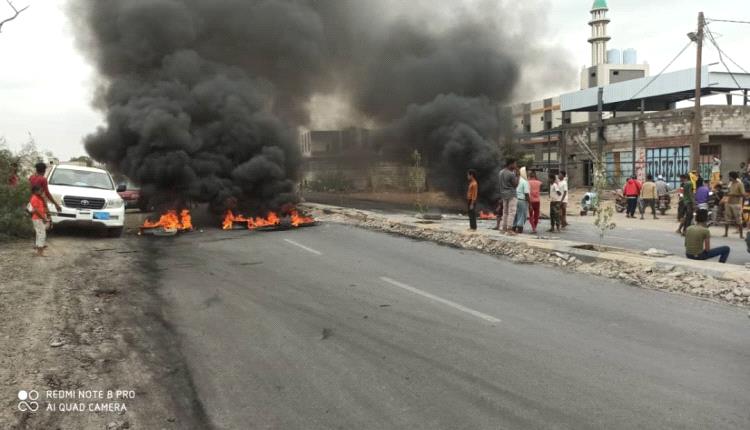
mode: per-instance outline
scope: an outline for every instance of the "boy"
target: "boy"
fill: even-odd
[[[547,232],[554,232],[556,227],[558,232],[560,232],[561,222],[560,214],[563,194],[556,175],[551,172],[549,176],[550,188],[550,228]]]
[[[46,235],[47,223],[50,221],[47,214],[46,204],[42,195],[42,187],[38,185],[34,185],[32,188],[32,195],[29,203],[31,207],[32,222],[34,227],[36,237],[35,242],[35,248],[36,252],[35,256],[41,257],[45,256],[44,251],[46,240]]]
[[[472,232],[477,230],[477,222],[476,203],[478,195],[478,185],[476,177],[476,171],[470,168],[467,173],[468,187],[467,194],[467,198],[468,212],[470,224],[470,229]]]

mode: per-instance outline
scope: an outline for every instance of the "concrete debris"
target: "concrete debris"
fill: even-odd
[[[662,250],[654,248],[651,248],[641,254],[652,257],[665,257],[673,255],[673,253],[671,253],[665,250]]]
[[[354,213],[344,210],[331,217],[331,221],[345,223],[372,230],[396,234],[420,240],[427,240],[462,249],[474,250],[492,255],[505,257],[517,264],[548,264],[572,271],[610,278],[635,286],[691,295],[716,300],[722,300],[738,306],[750,306],[750,288],[740,281],[717,279],[702,273],[686,271],[666,262],[660,262],[645,264],[634,262],[604,260],[600,259],[584,262],[570,253],[544,249],[526,242],[513,240],[500,235],[494,236],[470,232],[453,230],[430,226],[420,226],[413,223],[408,224],[383,216],[362,216],[362,212]],[[666,251],[655,249],[651,249],[643,253],[651,257],[665,257],[673,254]],[[553,239],[549,237],[539,236],[538,238]]]

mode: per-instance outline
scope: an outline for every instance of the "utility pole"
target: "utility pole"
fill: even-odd
[[[603,154],[604,141],[603,137],[603,96],[604,88],[599,86],[597,96],[598,100],[597,107],[597,148],[599,159],[602,160],[604,159]]]
[[[692,170],[699,171],[700,149],[702,130],[701,90],[702,84],[701,76],[702,62],[702,56],[705,22],[704,13],[700,12],[698,18],[698,30],[695,36],[695,41],[697,46],[696,65],[696,77],[695,102],[693,124],[693,139],[691,145],[691,162]]]

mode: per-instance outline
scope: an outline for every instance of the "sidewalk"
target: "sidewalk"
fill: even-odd
[[[750,272],[742,266],[690,260],[678,256],[650,257],[626,248],[605,246],[601,248],[590,243],[568,240],[561,235],[535,237],[528,235],[506,236],[488,228],[495,222],[482,222],[477,232],[467,232],[467,220],[459,216],[448,216],[439,221],[423,220],[412,215],[388,214],[317,204],[306,204],[319,220],[345,223],[362,227],[423,239],[497,255],[504,255],[519,263],[533,263],[552,264],[571,270],[618,279],[636,286],[683,293],[744,305],[750,300]]]

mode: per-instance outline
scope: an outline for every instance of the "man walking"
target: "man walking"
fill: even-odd
[[[637,179],[635,175],[632,175],[627,181],[623,188],[623,193],[627,199],[627,211],[626,216],[629,218],[635,218],[635,212],[637,207],[638,199],[641,189],[641,184]]]
[[[745,193],[745,189],[743,183],[739,180],[739,176],[737,172],[734,171],[729,173],[730,180],[728,193],[726,194],[725,215],[725,233],[724,237],[727,237],[730,223],[738,227],[740,238],[743,238],[742,204]]]
[[[647,207],[651,207],[652,214],[654,219],[658,219],[656,215],[656,204],[658,197],[657,188],[656,184],[653,179],[653,175],[649,174],[648,173],[646,182],[642,185],[641,190],[640,196],[642,203],[640,210],[640,219],[643,220],[645,212]]]
[[[678,233],[684,236],[687,228],[691,225],[695,209],[694,204],[694,190],[692,184],[687,175],[683,174],[680,177],[683,194],[678,211],[678,215],[680,222],[677,232]]]
[[[518,180],[516,171],[517,169],[516,161],[511,158],[507,159],[505,168],[500,171],[499,176],[500,188],[499,192],[503,207],[502,231],[506,232],[510,232],[510,228],[514,222],[517,205],[516,197],[517,193]]]
[[[563,194],[561,202],[561,206],[560,215],[561,225],[563,229],[568,226],[567,217],[567,209],[569,197],[569,192],[567,175],[565,170],[561,170],[559,174],[559,183],[560,189]]]
[[[529,186],[530,192],[529,191],[530,217],[530,222],[532,229],[532,233],[536,235],[540,216],[541,190],[542,182],[538,179],[535,170],[530,172]]]
[[[467,173],[468,185],[467,195],[468,213],[471,231],[476,231],[477,225],[476,203],[478,195],[478,184],[476,178],[476,171],[470,168]]]
[[[708,212],[705,210],[699,210],[696,216],[696,220],[698,224],[686,228],[685,239],[686,257],[693,260],[706,260],[720,256],[719,263],[726,263],[731,249],[727,246],[723,246],[711,249],[710,246],[710,231],[706,225],[708,218]]]
[[[561,223],[560,216],[561,203],[563,194],[560,188],[557,175],[550,173],[549,177],[550,189],[550,227],[549,232],[554,232],[556,227],[558,232],[560,232]]]
[[[522,167],[520,170],[519,182],[517,188],[517,208],[514,221],[513,228],[514,233],[523,233],[523,229],[526,222],[529,209],[530,195],[530,187],[527,178],[526,168]]]

